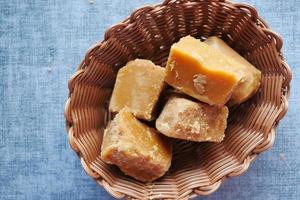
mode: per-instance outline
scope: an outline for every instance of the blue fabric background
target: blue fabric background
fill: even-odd
[[[160,0],[63,0],[0,0],[0,7],[0,127],[0,199],[77,199],[113,199],[108,193],[87,176],[82,168],[78,159],[68,145],[63,112],[64,103],[67,97],[67,81],[74,72],[89,46],[98,41],[102,40],[104,32],[108,27],[118,22],[131,13],[134,9],[143,5],[156,3]],[[249,0],[245,2],[255,6],[263,17],[275,31],[281,33],[284,39],[283,52],[293,71],[292,92],[290,99],[290,108],[288,114],[281,122],[277,132],[276,142],[270,150],[262,154],[250,167],[246,174],[226,181],[216,193],[202,199],[213,200],[219,199],[292,200],[300,200],[300,138],[299,134],[300,118],[299,92],[300,88],[300,0]]]

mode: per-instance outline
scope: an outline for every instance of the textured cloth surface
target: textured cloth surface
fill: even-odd
[[[107,192],[86,175],[80,164],[79,160],[69,146],[65,129],[65,121],[63,113],[64,103],[67,97],[67,81],[75,71],[89,46],[101,40],[106,29],[126,17],[135,9],[143,5],[157,3],[159,0],[36,0],[0,0],[0,7],[0,135],[0,200],[12,199],[113,199]],[[283,199],[296,200],[300,199],[300,136],[298,132],[300,125],[300,95],[300,0],[244,0],[244,2],[254,5],[262,16],[274,30],[280,33],[284,39],[283,53],[293,72],[292,90],[289,111],[278,127],[274,146],[269,150],[258,157],[250,167],[246,174],[226,181],[216,193],[202,199],[212,200],[223,199],[272,200]]]

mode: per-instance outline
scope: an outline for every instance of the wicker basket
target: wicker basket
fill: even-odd
[[[255,9],[245,4],[235,4],[222,0],[167,0],[162,3],[154,6],[146,6],[135,11],[125,20],[109,29],[105,34],[105,39],[91,48],[87,53],[79,68],[69,81],[69,97],[66,103],[65,112],[70,145],[80,158],[82,165],[86,172],[108,191],[111,195],[117,198],[152,199],[184,199],[194,197],[198,195],[207,195],[215,191],[227,177],[237,176],[245,172],[255,157],[273,145],[276,126],[287,110],[291,76],[291,72],[281,53],[282,39],[268,28],[267,24],[259,17]],[[179,141],[175,143],[175,150],[171,169],[164,177],[152,183],[144,184],[122,174],[116,167],[105,164],[100,157],[100,150],[103,131],[106,124],[110,117],[107,111],[108,102],[114,83],[118,69],[128,61],[137,58],[144,58],[149,59],[164,67],[169,52],[170,46],[180,38],[187,35],[191,35],[198,38],[205,38],[211,35],[218,35],[254,65],[262,71],[262,81],[260,90],[251,100],[231,110],[230,117],[225,139],[222,143],[199,143]]]

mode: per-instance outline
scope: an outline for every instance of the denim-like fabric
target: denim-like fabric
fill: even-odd
[[[108,27],[118,22],[131,13],[134,9],[146,4],[160,2],[157,0],[12,0],[0,0],[0,7],[0,137],[0,199],[28,199],[32,200],[45,199],[113,199],[108,193],[85,174],[76,155],[68,145],[63,112],[64,103],[67,97],[67,81],[74,72],[89,46],[103,38],[104,32]],[[250,0],[246,2],[255,6],[259,12],[275,31],[281,33],[284,39],[283,53],[294,72],[289,112],[278,127],[276,140],[272,149],[262,154],[250,167],[246,174],[226,181],[216,193],[202,199],[213,200],[221,199],[254,200],[300,200],[300,136],[299,132],[300,122],[300,95],[300,0]]]

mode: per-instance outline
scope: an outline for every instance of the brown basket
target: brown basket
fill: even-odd
[[[69,81],[69,89],[70,93],[65,108],[65,113],[70,146],[80,157],[83,169],[112,195],[117,198],[152,199],[184,199],[194,197],[198,195],[207,195],[217,190],[221,183],[228,177],[237,176],[245,172],[254,158],[259,154],[272,146],[275,138],[275,129],[278,123],[287,111],[291,72],[281,53],[282,39],[268,28],[267,24],[259,17],[255,9],[245,4],[234,4],[228,1],[206,0],[167,0],[162,3],[154,6],[146,6],[135,11],[125,20],[109,29],[105,34],[105,39],[90,49],[76,72]],[[225,139],[222,143],[197,143],[180,141],[176,142],[174,155],[170,171],[162,178],[152,183],[144,184],[122,174],[116,167],[105,164],[100,157],[100,150],[103,130],[109,118],[107,107],[118,69],[128,61],[137,58],[144,58],[149,59],[164,67],[169,52],[170,46],[180,38],[187,35],[191,35],[198,38],[203,38],[213,35],[218,35],[253,64],[262,71],[262,81],[260,90],[251,100],[231,110],[230,117]]]

